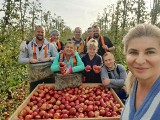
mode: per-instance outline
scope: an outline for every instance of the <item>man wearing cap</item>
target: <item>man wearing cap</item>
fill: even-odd
[[[58,52],[61,52],[59,51],[63,50],[64,44],[59,40],[60,34],[60,33],[57,29],[53,29],[55,30],[51,31],[50,36],[50,40],[49,38],[50,43],[51,43],[56,47]]]

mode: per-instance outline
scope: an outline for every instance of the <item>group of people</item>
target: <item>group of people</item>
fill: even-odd
[[[35,26],[35,38],[30,41],[29,43],[25,44],[19,56],[19,62],[24,63],[30,64],[30,92],[40,83],[54,83],[54,73],[63,71],[63,74],[66,75],[75,73],[80,72],[83,76],[83,82],[88,83],[102,83],[106,87],[114,89],[117,94],[125,104],[125,107],[122,113],[121,118],[123,120],[129,120],[148,119],[155,120],[160,117],[159,113],[160,109],[160,80],[159,76],[160,64],[160,29],[154,25],[146,24],[139,24],[130,30],[124,37],[122,42],[124,46],[124,53],[126,57],[126,62],[130,71],[127,76],[127,73],[124,66],[115,62],[115,58],[112,52],[113,52],[115,48],[111,41],[108,37],[101,36],[99,27],[95,25],[95,26],[88,28],[88,36],[84,41],[81,37],[82,31],[80,27],[76,27],[74,31],[74,37],[67,40],[64,44],[59,40],[60,32],[57,30],[53,30],[50,35],[50,40],[45,39],[45,30],[43,26]],[[125,103],[126,96],[126,92],[123,88],[125,84],[127,89],[126,89],[129,96]],[[63,66],[59,65],[63,62]]]

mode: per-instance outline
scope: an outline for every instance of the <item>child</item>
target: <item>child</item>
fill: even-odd
[[[78,53],[79,52],[75,52],[75,43],[71,41],[67,41],[64,46],[64,50],[59,52],[59,53],[54,60],[54,61],[51,66],[51,71],[55,72],[59,72],[61,71],[62,73],[62,70],[64,75],[65,75],[77,72],[83,71],[84,69],[84,65]],[[60,63],[64,63],[61,66],[60,68]]]
[[[98,44],[97,40],[93,39],[90,39],[88,43],[87,44],[87,51],[86,56],[85,54],[82,58],[82,60],[85,66],[85,70],[83,72],[84,78],[85,76],[85,81],[83,82],[88,83],[101,83],[100,73],[101,69],[101,66],[103,62],[102,63],[102,58],[101,56],[97,54],[98,48]]]

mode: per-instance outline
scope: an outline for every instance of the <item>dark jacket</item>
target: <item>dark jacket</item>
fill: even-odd
[[[85,66],[89,65],[93,68],[93,65],[96,65],[101,66],[103,61],[102,62],[102,57],[100,55],[96,54],[95,55],[93,59],[91,61],[89,58],[88,53],[86,54],[82,57],[82,60]],[[83,71],[83,76],[85,76],[86,77],[85,82],[86,83],[101,83],[100,73],[98,73],[98,74],[93,71],[93,69],[89,72],[84,71],[86,70]]]

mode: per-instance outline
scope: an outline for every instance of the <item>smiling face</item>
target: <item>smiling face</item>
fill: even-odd
[[[64,48],[64,51],[67,56],[71,56],[74,52],[75,48],[75,46],[73,42],[70,42],[66,43],[66,44]]]
[[[37,40],[41,41],[44,40],[45,32],[45,31],[44,27],[40,26],[36,26],[35,31],[35,35]]]
[[[159,40],[155,39],[157,38],[149,37],[138,37],[140,38],[135,38],[129,41],[128,46],[126,52],[126,61],[130,71],[131,71],[138,80],[143,81],[151,80],[155,80],[159,77],[160,73],[160,45]]]
[[[81,38],[82,32],[81,28],[77,27],[76,27],[74,31],[74,35],[77,40],[79,40]]]
[[[100,34],[100,28],[97,26],[96,26],[92,28],[93,38],[99,38]]]
[[[54,42],[57,42],[59,39],[59,35],[57,34],[53,34],[51,38]]]
[[[111,70],[113,70],[115,66],[114,63],[115,63],[115,59],[113,55],[114,54],[112,54],[108,52],[109,53],[105,53],[103,57],[103,59],[105,66],[109,68]]]
[[[89,30],[87,31],[88,33],[88,35],[91,39],[93,37],[92,28],[91,27],[87,29]]]
[[[94,45],[89,45],[91,46],[87,47],[87,52],[89,56],[95,56],[96,52],[97,54],[98,47]]]

